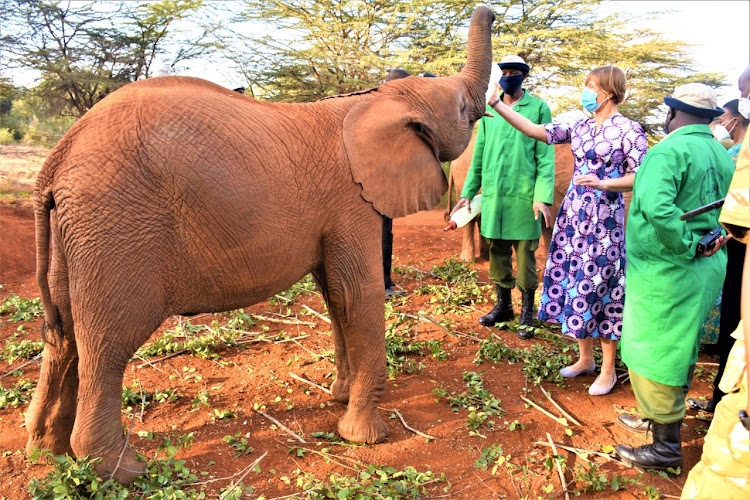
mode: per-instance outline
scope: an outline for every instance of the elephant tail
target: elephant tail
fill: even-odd
[[[453,194],[452,192],[454,183],[453,180],[453,167],[452,162],[448,174],[448,205],[446,210],[444,214],[444,219],[447,223],[450,219],[450,214],[453,208],[453,202],[452,204]],[[458,199],[458,193],[457,196]]]
[[[48,275],[50,256],[50,213],[55,204],[51,186],[45,185],[40,187],[41,175],[35,190],[34,201],[35,234],[36,240],[36,280],[40,290],[45,319],[42,331],[43,339],[47,330],[60,330],[58,310],[52,301],[48,279]]]

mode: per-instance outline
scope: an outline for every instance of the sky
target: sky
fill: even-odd
[[[701,72],[717,72],[726,74],[728,85],[716,90],[720,107],[728,100],[740,97],[737,82],[741,73],[750,63],[750,0],[694,1],[679,0],[667,1],[625,0],[609,0],[603,7],[604,12],[618,12],[634,14],[639,17],[639,24],[663,34],[664,38],[671,40],[681,40],[691,45],[690,50],[697,70]],[[672,12],[652,19],[646,18],[649,12],[672,10]]]

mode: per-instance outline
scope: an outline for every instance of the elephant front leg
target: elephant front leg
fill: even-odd
[[[385,440],[388,435],[388,429],[378,411],[377,407],[384,393],[386,378],[384,327],[384,298],[382,282],[375,276],[370,280],[357,281],[363,278],[360,273],[357,280],[352,281],[343,277],[335,280],[329,279],[329,310],[331,314],[336,350],[337,367],[339,375],[331,390],[338,401],[348,400],[347,411],[337,424],[340,435],[347,440],[355,442],[377,443]]]
[[[346,404],[349,402],[349,372],[348,357],[342,353],[346,353],[346,339],[342,333],[343,331],[341,323],[336,313],[336,309],[332,306],[328,289],[329,287],[326,273],[324,269],[313,272],[313,276],[322,292],[330,315],[334,345],[335,355],[336,377],[331,386],[331,392],[335,399],[340,402]]]

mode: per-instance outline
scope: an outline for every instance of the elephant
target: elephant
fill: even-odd
[[[553,217],[557,215],[562,201],[566,194],[573,174],[573,156],[569,144],[557,144],[555,148],[555,183],[554,200],[550,212]],[[449,175],[449,192],[454,185],[455,187],[456,198],[460,197],[472,161],[475,137],[473,136],[466,150],[455,160],[451,164]],[[481,214],[467,224],[463,229],[462,247],[460,256],[461,260],[472,261],[476,258],[475,229],[477,233],[480,226]],[[552,228],[547,228],[542,225],[542,242],[541,247],[544,255],[548,254],[551,238]],[[480,234],[480,257],[488,260],[488,243]],[[445,213],[446,219],[452,207],[450,205]]]
[[[36,180],[34,195],[37,279],[44,311],[44,355],[38,385],[25,419],[28,432],[27,453],[40,449],[101,458],[96,472],[128,484],[146,469],[125,441],[120,405],[123,374],[129,359],[166,318],[173,316],[232,310],[262,301],[311,273],[321,290],[331,317],[337,375],[331,389],[335,399],[348,405],[337,426],[341,437],[354,442],[379,443],[388,437],[388,429],[377,410],[386,382],[384,303],[381,245],[382,216],[399,217],[435,206],[448,187],[440,162],[456,159],[467,146],[475,123],[485,112],[484,94],[491,69],[491,26],[496,16],[488,7],[476,9],[469,26],[466,64],[459,74],[436,78],[409,77],[352,93],[299,104],[261,102],[198,78],[166,76],[131,83],[111,93],[74,124],[49,154]]]

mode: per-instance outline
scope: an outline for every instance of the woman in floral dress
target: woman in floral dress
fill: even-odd
[[[556,220],[546,266],[538,315],[540,320],[560,323],[563,333],[578,339],[580,356],[577,362],[560,371],[565,378],[594,373],[596,367],[593,355],[593,337],[600,337],[602,345],[603,359],[600,374],[588,390],[591,395],[603,395],[609,393],[616,382],[614,362],[621,331],[625,284],[624,192],[632,190],[634,175],[647,150],[647,140],[641,125],[619,114],[616,106],[625,100],[627,86],[624,72],[615,66],[610,65],[596,68],[587,76],[581,98],[582,106],[595,116],[569,123],[533,124],[500,102],[493,108],[512,125],[527,135],[549,144],[570,143],[575,161],[573,178]]]

